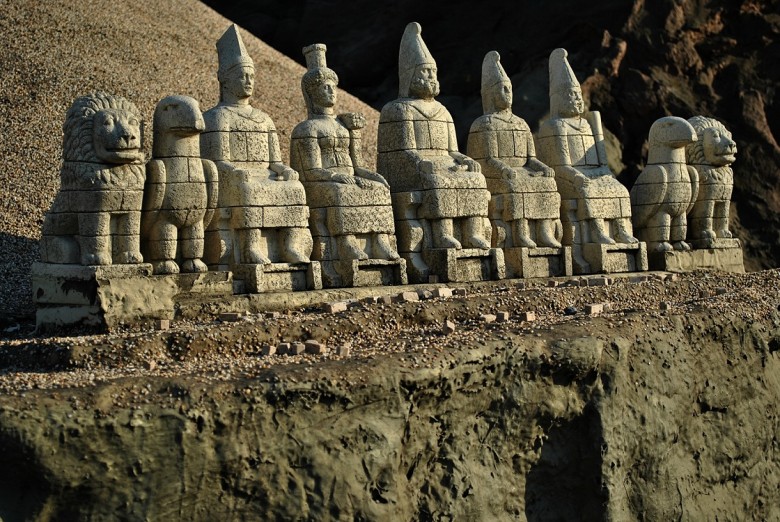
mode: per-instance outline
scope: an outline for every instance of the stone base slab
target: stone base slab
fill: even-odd
[[[503,252],[501,249],[493,248],[489,249],[432,249],[421,252],[422,258],[427,268],[426,274],[415,273],[416,282],[423,283],[428,281],[428,276],[437,276],[440,282],[466,282],[503,279],[506,275],[506,270]]]
[[[650,270],[661,270],[671,272],[688,272],[696,270],[718,270],[728,272],[745,273],[742,248],[696,249],[689,251],[653,252],[648,255]]]
[[[598,243],[587,243],[582,245],[582,256],[589,266],[589,271],[585,271],[580,266],[575,267],[575,273],[581,274],[590,273],[614,273],[648,271],[648,265],[647,249],[645,241],[631,244],[621,243],[610,245]]]
[[[314,290],[322,289],[322,278],[320,262],[314,261],[308,263],[239,264],[233,267],[234,278],[238,281],[234,288],[236,293],[257,293]]]
[[[571,247],[552,248],[544,247],[537,248],[515,247],[503,248],[506,265],[506,278],[527,278],[569,276],[573,274]]]
[[[351,260],[321,261],[323,286],[327,288],[377,286],[404,285],[408,284],[408,280],[405,259],[392,260],[372,259],[364,260]]]

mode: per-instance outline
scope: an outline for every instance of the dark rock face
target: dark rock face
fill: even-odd
[[[744,239],[747,269],[775,267],[780,256],[780,152],[777,135],[780,124],[780,40],[780,0],[645,0],[593,2],[586,8],[574,0],[550,2],[459,1],[437,4],[404,0],[394,2],[310,0],[286,4],[275,2],[204,0],[208,4],[256,34],[261,39],[302,63],[301,47],[317,41],[329,45],[328,61],[341,77],[341,87],[377,108],[397,96],[397,52],[404,26],[411,20],[421,22],[426,43],[438,62],[443,103],[453,112],[462,145],[471,122],[481,114],[480,65],[486,51],[498,50],[515,86],[515,111],[535,128],[548,110],[547,83],[547,57],[556,46],[569,49],[571,62],[592,109],[601,111],[605,128],[616,137],[612,166],[630,188],[642,168],[647,152],[647,133],[655,119],[669,114],[687,118],[698,113],[723,120],[738,142],[732,226],[737,236]]]

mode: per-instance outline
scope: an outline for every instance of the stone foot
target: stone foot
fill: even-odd
[[[246,252],[246,256],[245,256],[247,264],[267,264],[271,262],[270,258],[269,258],[260,251],[259,248],[249,248]]]
[[[616,242],[614,239],[610,238],[605,229],[605,223],[603,219],[591,219],[592,241],[596,243],[611,245],[615,244]]]
[[[355,235],[348,234],[337,237],[339,256],[342,260],[352,259],[363,260],[369,257],[363,249],[361,249],[356,240]]]
[[[673,245],[668,242],[665,241],[656,243],[654,250],[654,251],[659,252],[668,252],[674,250]]]
[[[159,261],[152,261],[153,273],[163,275],[174,274],[178,274],[180,271],[179,266],[172,260],[163,260]]]
[[[392,244],[387,234],[378,234],[375,241],[374,256],[382,259],[391,260],[396,260],[400,258],[400,256]]]
[[[692,248],[687,242],[683,241],[677,241],[675,242],[674,242],[672,246],[673,246],[674,250],[683,251],[688,251],[692,249]]]
[[[557,248],[559,248],[563,245],[555,238],[553,222],[545,221],[540,224],[538,228],[538,240],[539,246]]]
[[[436,246],[440,248],[448,248],[461,249],[462,247],[461,243],[452,235],[443,235],[438,238],[435,241]]]
[[[99,265],[103,266],[112,264],[112,258],[110,254],[106,253],[90,253],[81,256],[81,265]]]
[[[115,263],[120,264],[135,264],[143,262],[143,255],[139,252],[120,252],[114,260]]]
[[[717,237],[722,238],[732,238],[733,234],[727,229],[717,230]]]
[[[195,258],[186,260],[182,264],[181,271],[185,273],[200,273],[207,272],[208,268],[206,264],[199,259]]]
[[[619,219],[616,224],[617,232],[615,235],[615,239],[617,242],[630,244],[639,243],[638,239],[628,232],[628,228],[624,219]]]

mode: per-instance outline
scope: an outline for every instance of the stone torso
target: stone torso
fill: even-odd
[[[232,163],[238,168],[267,169],[270,162],[280,162],[277,133],[271,118],[261,110],[248,106],[239,107],[218,105],[204,114],[206,128],[202,138],[202,151],[204,156],[215,161],[227,161]]]
[[[561,127],[565,134],[561,138],[565,143],[568,149],[570,162],[572,166],[579,167],[598,167],[600,164],[593,134],[590,124],[585,118],[563,118]]]

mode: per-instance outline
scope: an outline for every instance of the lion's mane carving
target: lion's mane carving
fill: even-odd
[[[140,215],[144,182],[144,157],[141,147],[141,116],[134,104],[121,97],[99,92],[77,98],[67,112],[64,125],[63,162],[60,173],[61,188],[44,220],[41,248],[41,257],[44,262],[59,263],[80,263],[84,265],[101,265],[137,263],[142,261],[139,248]]]
[[[697,141],[686,146],[686,160],[689,166],[697,170],[699,179],[698,197],[689,215],[689,236],[694,240],[699,240],[699,247],[715,247],[717,239],[729,239],[733,237],[729,229],[729,208],[733,185],[733,172],[730,166],[735,161],[736,147],[731,134],[721,122],[715,119],[703,116],[694,116],[688,120],[697,133]]]

